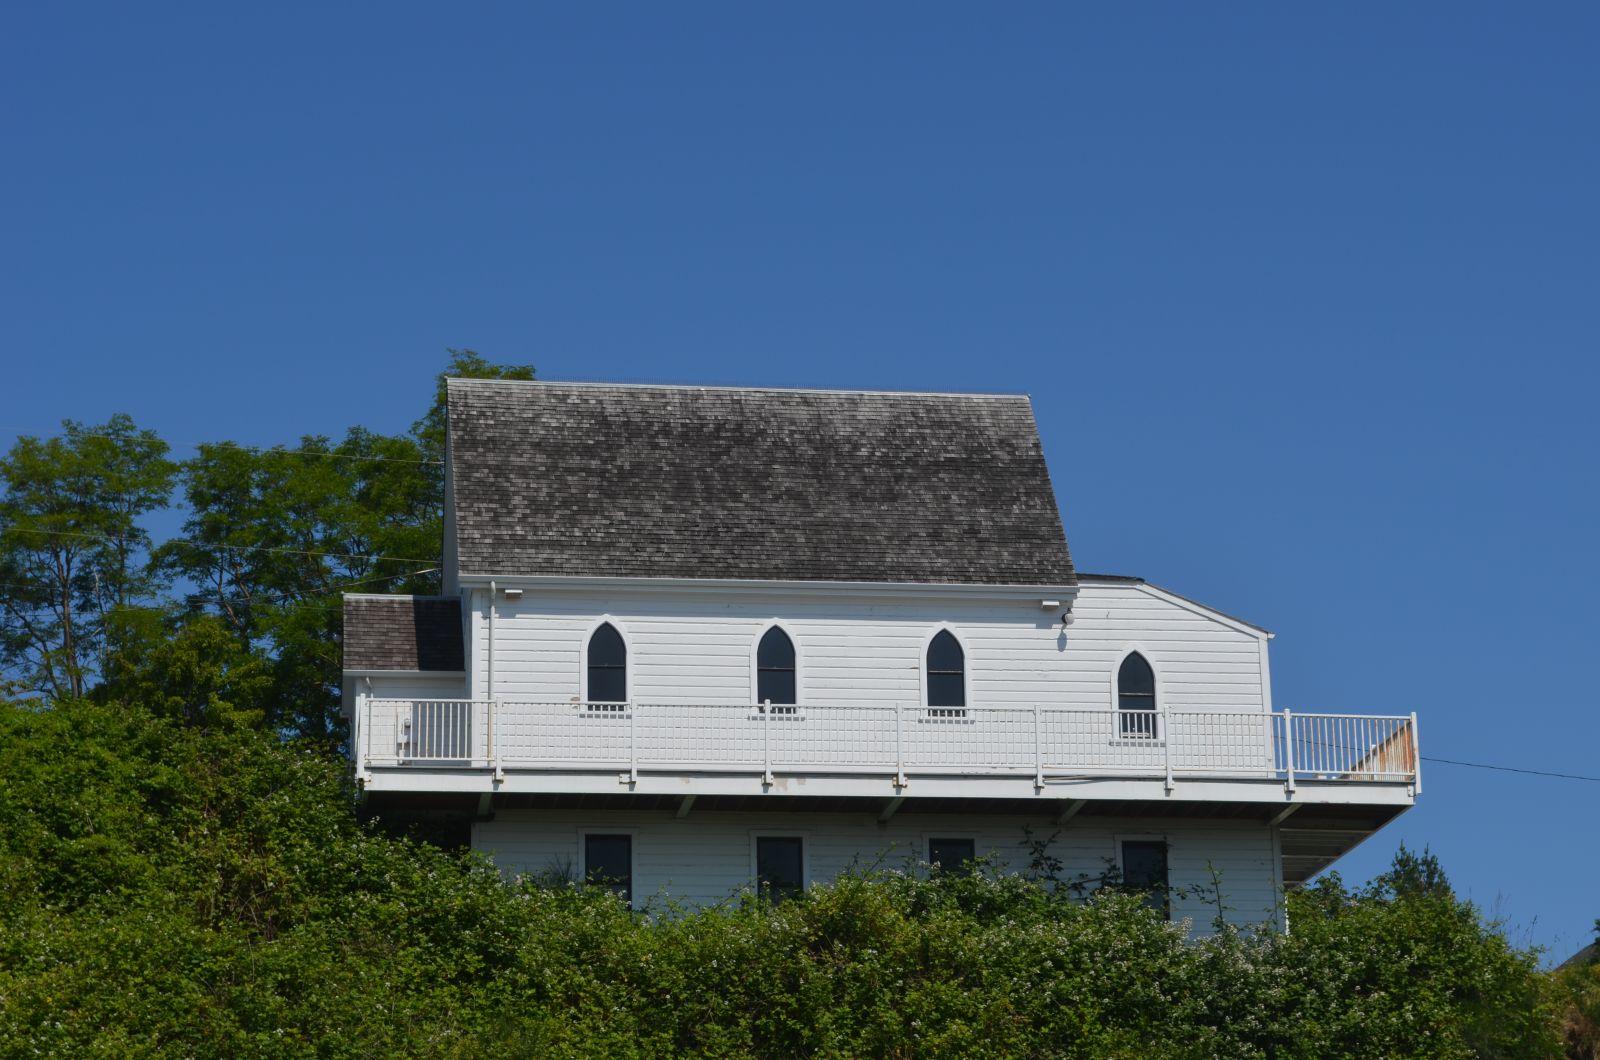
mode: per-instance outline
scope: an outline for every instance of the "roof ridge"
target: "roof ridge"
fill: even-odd
[[[902,390],[859,388],[788,387],[768,386],[744,386],[709,384],[678,384],[567,380],[524,380],[447,377],[447,385],[501,385],[513,387],[569,387],[593,389],[668,390],[792,394],[871,395],[875,396],[1007,399],[1031,401],[1031,395],[1024,393],[1002,392]]]

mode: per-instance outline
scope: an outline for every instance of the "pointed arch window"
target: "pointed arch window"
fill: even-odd
[[[929,644],[926,657],[926,684],[929,715],[933,717],[965,718],[965,673],[964,650],[950,630],[941,630]]]
[[[1157,710],[1155,676],[1152,667],[1142,654],[1134,651],[1124,659],[1119,670],[1117,680],[1120,735],[1125,738],[1142,739],[1153,739],[1156,735]]]
[[[592,704],[621,704],[627,700],[627,649],[621,634],[609,623],[604,623],[591,634],[587,649],[587,701]]]
[[[797,702],[796,653],[792,639],[781,627],[773,626],[764,633],[757,646],[756,668],[757,684],[757,704],[772,705],[774,714],[795,712],[794,706]]]

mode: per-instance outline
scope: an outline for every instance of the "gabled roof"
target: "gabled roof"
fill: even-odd
[[[344,598],[343,666],[347,670],[379,670],[461,672],[464,668],[463,636],[460,600],[454,597],[381,596],[347,594]]]
[[[747,389],[455,380],[448,385],[450,481],[457,570],[463,574],[602,576],[1071,586],[1075,578],[1029,401],[1021,396]]]

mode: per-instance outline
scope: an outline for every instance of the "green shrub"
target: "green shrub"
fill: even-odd
[[[1015,875],[862,870],[775,906],[748,895],[711,909],[630,912],[608,894],[556,882],[507,882],[482,859],[383,834],[359,823],[341,764],[241,728],[197,729],[143,712],[67,703],[48,710],[0,707],[0,1051],[20,1055],[127,1056],[872,1056],[1247,1057],[1560,1056],[1555,1008],[1566,1003],[1492,924],[1451,893],[1431,859],[1402,854],[1394,873],[1356,891],[1333,878],[1291,898],[1291,934],[1227,932],[1193,943],[1131,896],[1102,893],[1085,902]]]

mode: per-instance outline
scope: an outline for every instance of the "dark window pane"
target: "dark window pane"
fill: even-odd
[[[591,636],[587,651],[588,683],[588,700],[592,702],[624,702],[626,698],[626,648],[619,632],[608,623],[597,628]]]
[[[626,648],[620,633],[610,624],[606,623],[597,628],[590,637],[588,652],[589,665],[624,666],[626,659]]]
[[[1155,680],[1153,671],[1146,659],[1140,653],[1132,653],[1124,660],[1119,671],[1118,680],[1118,689],[1120,694],[1125,695],[1131,694],[1155,696]]]
[[[1122,871],[1124,885],[1131,889],[1149,891],[1146,902],[1151,908],[1165,915],[1169,915],[1167,845],[1164,841],[1130,841],[1122,843]]]
[[[794,670],[764,670],[758,670],[758,686],[757,699],[758,703],[796,704],[796,683]]]
[[[802,839],[798,837],[757,837],[756,844],[757,878],[761,892],[777,900],[803,892],[802,859]]]
[[[773,627],[764,634],[758,646],[757,657],[758,668],[767,669],[786,669],[792,671],[795,667],[795,650],[791,639],[781,628]]]
[[[928,706],[933,707],[965,707],[963,674],[958,673],[952,674],[930,672],[928,676]]]
[[[631,864],[631,837],[626,835],[586,835],[585,840],[585,857],[586,883],[606,887],[622,897],[631,904],[632,895]]]
[[[930,838],[928,842],[928,861],[930,865],[945,871],[958,871],[970,867],[975,858],[975,842],[971,839],[947,838]]]
[[[927,654],[927,666],[930,671],[961,672],[964,668],[964,654],[958,640],[947,630],[943,630],[934,637],[929,646]]]

